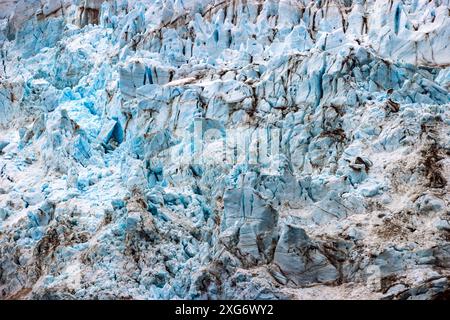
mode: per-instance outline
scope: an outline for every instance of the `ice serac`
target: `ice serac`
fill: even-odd
[[[274,264],[278,266],[281,274],[281,276],[274,275],[280,282],[285,283],[291,280],[295,285],[318,283],[331,283],[335,281],[339,278],[339,273],[335,266],[332,265],[325,255],[321,253],[319,247],[309,239],[304,229],[290,225],[285,225],[282,231],[277,245],[274,257]]]
[[[441,299],[449,296],[450,169],[450,61],[448,0],[331,0],[325,1],[291,0],[249,1],[195,0],[40,0],[8,0],[0,2],[0,299],[279,299],[338,298],[375,299]]]
[[[265,203],[263,199],[251,188],[246,187],[241,189],[227,190],[224,195],[224,207],[223,218],[221,228],[222,229],[221,236],[225,244],[231,251],[235,251],[235,255],[241,258],[244,265],[252,265],[261,262],[266,263],[272,261],[277,237],[276,231],[274,228],[277,224],[278,214],[275,210]]]

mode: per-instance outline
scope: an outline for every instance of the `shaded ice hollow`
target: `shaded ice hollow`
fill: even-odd
[[[448,0],[325,0],[321,1],[291,0],[143,0],[0,0],[0,299],[441,299],[449,296],[450,276],[450,156],[450,25]]]

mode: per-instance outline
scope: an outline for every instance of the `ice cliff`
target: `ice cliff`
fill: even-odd
[[[432,299],[448,298],[450,290],[450,95],[449,0],[270,0],[264,1],[242,0],[0,0],[0,299],[313,299],[317,298]]]

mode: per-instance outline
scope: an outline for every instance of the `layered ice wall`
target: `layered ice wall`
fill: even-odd
[[[280,0],[144,0],[0,0],[0,299],[237,299],[373,298],[394,299],[436,299],[448,297],[450,282],[449,206],[450,154],[450,15],[449,0],[336,0],[332,1]]]

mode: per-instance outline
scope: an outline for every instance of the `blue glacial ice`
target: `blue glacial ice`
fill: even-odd
[[[450,191],[450,25],[448,0],[339,0],[325,1],[291,0],[248,1],[190,0],[13,0],[0,2],[0,299],[306,299],[314,297],[368,299],[432,299],[448,296],[450,285]]]

